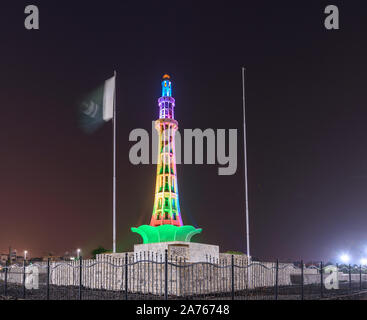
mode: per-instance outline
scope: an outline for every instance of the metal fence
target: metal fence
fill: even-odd
[[[128,256],[119,259],[106,255],[104,259],[71,261],[49,262],[31,264],[27,263],[3,266],[0,270],[0,295],[21,299],[50,300],[144,300],[152,299],[165,300],[175,299],[186,300],[200,299],[209,300],[293,300],[333,298],[367,290],[367,268],[360,266],[335,266],[334,271],[330,271],[330,267],[324,267],[322,262],[306,267],[302,261],[298,263],[266,262],[247,262],[232,255],[229,259],[215,260],[209,257],[206,262],[191,263],[180,257],[169,257],[166,250],[165,256],[149,253]],[[334,280],[330,281],[332,275]]]

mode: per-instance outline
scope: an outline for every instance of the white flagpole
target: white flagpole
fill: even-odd
[[[248,288],[252,288],[252,272],[250,248],[249,217],[248,194],[248,182],[247,159],[247,146],[246,123],[246,118],[245,83],[245,69],[246,68],[242,67],[242,83],[243,97],[242,95],[243,103],[243,114],[244,120],[243,118],[244,141],[244,162],[245,184],[245,194],[246,198],[245,202],[246,222],[246,236],[247,256],[247,266],[248,264],[247,282]]]
[[[114,94],[113,115],[113,253],[116,253],[116,74],[117,76],[116,71],[114,71],[115,83]]]
[[[244,134],[244,160],[245,182],[245,187],[246,199],[245,203],[246,217],[246,234],[247,254],[248,258],[250,259],[251,255],[250,254],[250,249],[249,228],[249,218],[248,197],[248,183],[247,162],[247,147],[246,126],[246,114],[245,93],[245,69],[243,66],[242,71],[242,78],[243,100],[243,114],[244,120],[243,124]]]

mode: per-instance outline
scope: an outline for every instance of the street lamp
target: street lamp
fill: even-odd
[[[24,260],[27,260],[27,256],[28,252],[26,249],[24,252]]]
[[[367,264],[367,258],[362,258],[360,261],[361,265],[366,266]]]
[[[80,256],[81,249],[77,249],[77,257],[79,260]]]
[[[345,264],[349,263],[350,259],[350,256],[347,254],[343,254],[340,256],[340,260]]]

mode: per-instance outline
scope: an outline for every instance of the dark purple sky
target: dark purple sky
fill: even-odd
[[[356,258],[367,245],[367,121],[366,64],[367,48],[365,39],[367,7],[360,1],[351,3],[332,1],[339,6],[341,30],[327,32],[323,26],[325,1],[265,1],[255,5],[253,1],[242,1],[241,7],[234,3],[160,2],[113,1],[75,2],[34,1],[40,8],[40,31],[27,31],[23,28],[25,3],[8,1],[2,7],[0,73],[1,128],[0,143],[2,150],[0,161],[0,251],[6,251],[9,245],[21,251],[27,248],[33,256],[51,252],[59,254],[80,246],[85,254],[100,244],[110,249],[112,241],[112,139],[111,122],[93,135],[86,135],[77,128],[76,101],[112,75],[114,68],[118,73],[118,249],[129,250],[140,240],[129,228],[150,222],[155,182],[155,165],[134,166],[129,163],[128,154],[133,143],[128,141],[129,132],[136,127],[150,130],[152,120],[158,118],[156,101],[160,94],[160,80],[163,73],[172,74],[176,104],[176,116],[181,128],[239,128],[238,172],[233,176],[217,176],[217,166],[178,165],[178,179],[183,222],[204,228],[197,241],[221,245],[221,250],[245,250],[245,236],[241,85],[241,66],[247,66],[248,148],[252,255],[264,259],[333,259],[343,250],[352,252]]]

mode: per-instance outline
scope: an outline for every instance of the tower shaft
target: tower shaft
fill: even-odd
[[[176,166],[175,134],[178,129],[178,123],[174,118],[174,114],[175,100],[172,96],[172,84],[168,75],[164,75],[162,82],[162,96],[158,99],[159,113],[159,119],[155,121],[155,127],[158,132],[158,159],[157,164],[155,193],[152,218],[151,216],[150,226],[145,224],[138,227],[131,228],[132,232],[139,234],[142,239],[144,244],[178,241],[190,242],[192,237],[197,234],[201,233],[202,229],[189,225],[183,225],[180,209],[179,201]]]
[[[168,224],[178,226],[183,226],[180,210],[178,191],[176,166],[175,147],[175,134],[178,129],[178,123],[174,118],[175,99],[171,96],[172,92],[172,85],[169,76],[165,75],[162,82],[162,97],[158,99],[159,111],[159,118],[155,123],[155,127],[158,132],[158,155],[156,181],[155,195],[152,218],[150,224],[152,226],[158,226]]]

